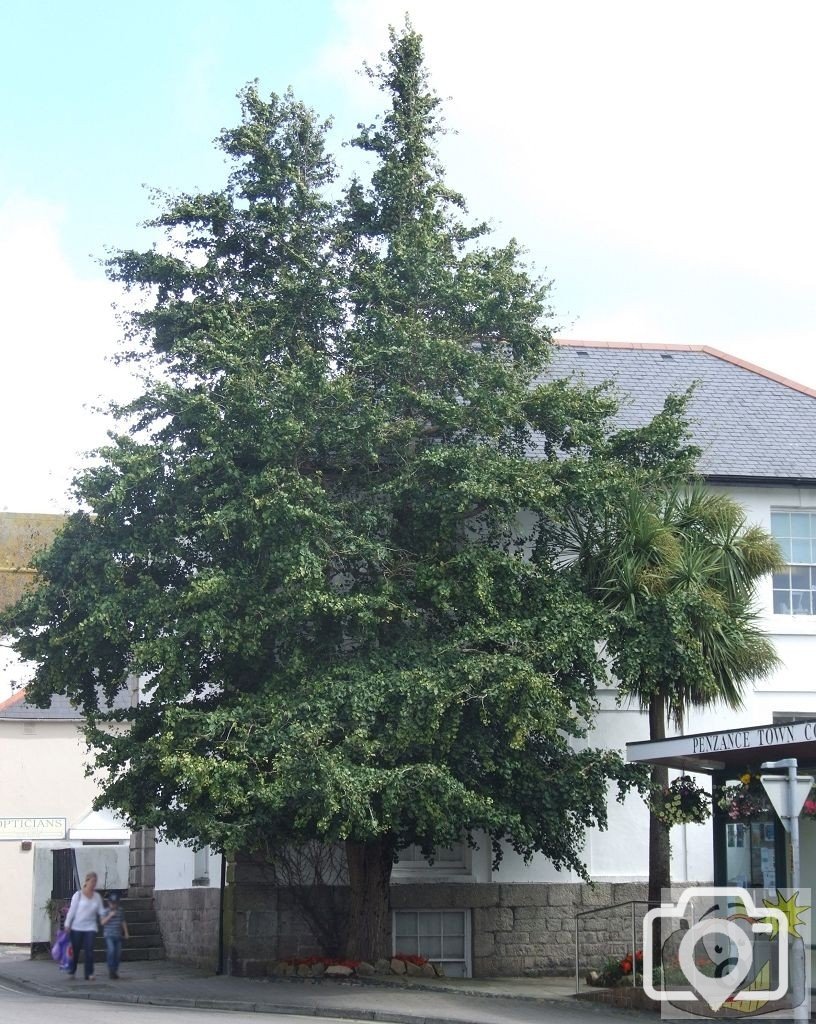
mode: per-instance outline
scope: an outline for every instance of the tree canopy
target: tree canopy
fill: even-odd
[[[242,123],[218,140],[233,167],[223,190],[164,198],[153,225],[168,241],[145,252],[121,251],[108,263],[111,277],[136,293],[124,359],[138,363],[145,380],[140,398],[116,410],[120,428],[73,486],[81,507],[37,564],[40,582],[2,622],[22,655],[38,664],[28,698],[42,703],[64,693],[85,707],[97,765],[108,773],[101,802],[172,838],[195,838],[221,849],[261,849],[269,839],[322,839],[376,851],[386,879],[397,848],[416,842],[427,852],[484,831],[499,859],[504,841],[524,856],[544,852],[556,865],[584,871],[580,857],[585,828],[606,822],[607,783],[629,784],[636,774],[616,754],[584,743],[595,709],[595,684],[605,673],[597,653],[607,613],[558,559],[569,517],[593,523],[636,471],[644,477],[686,473],[694,454],[685,446],[682,400],[673,401],[648,429],[616,432],[611,394],[537,379],[552,344],[547,286],[531,276],[518,243],[490,245],[486,225],[469,221],[463,198],[448,186],[436,155],[440,102],[426,82],[420,37],[407,26],[371,74],[387,99],[385,114],[351,141],[372,160],[371,178],[338,186],[322,123],[289,93],[263,100],[254,84],[241,93]],[[136,675],[145,695],[136,708],[112,712],[106,703]]]

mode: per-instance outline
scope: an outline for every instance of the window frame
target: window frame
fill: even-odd
[[[771,581],[771,609],[774,616],[789,620],[798,619],[806,621],[816,621],[816,508],[810,508],[778,506],[770,508],[770,532],[782,551],[786,566],[781,572],[773,574]],[[794,559],[794,546],[797,542],[801,546],[804,542],[810,546],[810,556],[808,561]],[[809,533],[807,537],[797,534],[793,516],[807,517]],[[798,586],[794,586],[794,574],[797,570],[801,573],[806,572],[808,576],[807,587],[801,577]],[[779,528],[778,517],[788,517],[787,530],[783,533]],[[787,575],[787,587],[779,586],[780,577]],[[805,609],[802,605],[803,595],[807,595],[809,608]],[[782,595],[787,595],[784,610],[778,606],[783,600]]]
[[[471,856],[471,851],[467,841],[463,839],[459,844],[462,849],[462,856],[455,860],[443,860],[435,859],[432,864],[424,857],[418,844],[411,844],[398,851],[398,858],[393,867],[393,872],[402,875],[416,873],[427,875],[428,873],[458,875],[470,874],[472,869]],[[412,850],[413,854],[409,860],[402,860],[400,856],[406,850]]]
[[[209,863],[210,861],[211,850],[209,845],[206,845],[193,851],[193,876],[191,884],[195,887],[204,887],[210,885]]]
[[[464,929],[463,940],[463,950],[464,954],[463,958],[449,957],[428,957],[429,962],[442,965],[451,964],[463,964],[465,973],[463,977],[472,978],[472,937],[471,914],[470,908],[454,907],[407,907],[392,910],[392,947],[393,955],[408,952],[404,949],[399,949],[397,945],[397,919],[399,915],[412,914],[419,915],[439,915],[441,921],[443,914],[461,914],[463,918]],[[424,955],[421,950],[419,926],[417,922],[417,947],[420,951],[418,955]],[[444,927],[439,934],[440,939],[444,942]],[[450,977],[456,977],[451,973]]]

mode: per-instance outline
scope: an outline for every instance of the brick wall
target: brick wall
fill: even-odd
[[[195,887],[187,889],[155,891],[155,908],[167,956],[172,959],[193,965],[204,969],[215,970],[218,960],[219,902],[220,891],[218,887]]]

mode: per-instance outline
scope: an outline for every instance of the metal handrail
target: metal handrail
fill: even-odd
[[[642,899],[640,900],[630,900],[603,906],[594,907],[575,913],[575,968],[576,996],[580,991],[579,937],[579,922],[580,918],[594,914],[616,909],[624,908],[628,906],[631,908],[631,932],[633,963],[632,981],[634,986],[636,981],[637,965],[634,955],[637,947],[636,937],[635,909],[636,905],[661,906],[659,902]]]

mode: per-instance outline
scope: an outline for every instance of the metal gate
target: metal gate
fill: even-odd
[[[74,848],[66,849],[56,849],[52,850],[53,862],[52,891],[51,896],[52,900],[57,901],[70,900],[79,887],[79,877]]]

